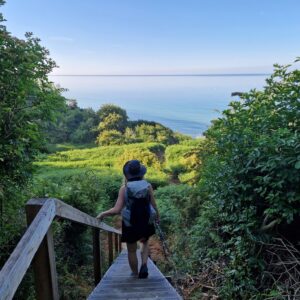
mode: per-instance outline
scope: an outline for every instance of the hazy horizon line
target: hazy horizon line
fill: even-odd
[[[204,77],[231,76],[267,76],[272,74],[270,73],[208,73],[190,74],[186,73],[188,74],[51,74],[48,76],[72,76],[76,77],[77,76],[98,77]]]

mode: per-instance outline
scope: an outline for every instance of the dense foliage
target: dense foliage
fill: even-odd
[[[45,132],[49,144],[46,150],[52,152],[52,145],[62,143],[81,144],[93,144],[97,143],[99,146],[118,145],[146,142],[158,142],[167,145],[178,143],[181,140],[185,140],[190,138],[179,133],[175,133],[170,129],[156,122],[142,120],[134,121],[128,121],[127,112],[120,107],[112,104],[104,104],[97,112],[90,108],[85,109],[77,107],[77,101],[68,99],[63,109],[59,111],[56,122],[49,121],[44,124]]]
[[[289,255],[287,247],[285,252],[281,250],[280,255],[273,249],[283,249],[275,246],[277,237],[288,239],[299,247],[297,234],[300,222],[300,131],[300,70],[275,65],[275,72],[266,82],[266,87],[261,91],[253,90],[242,95],[241,101],[231,102],[229,109],[225,110],[221,118],[217,119],[206,133],[206,137],[197,154],[201,161],[200,178],[197,190],[198,197],[187,197],[180,210],[180,214],[188,207],[194,207],[197,211],[197,215],[190,213],[184,216],[190,226],[182,228],[175,233],[178,238],[173,247],[185,265],[179,263],[183,270],[203,274],[214,264],[219,265],[213,269],[220,273],[215,276],[216,289],[223,299],[264,299],[270,296],[281,300],[286,294],[297,298],[297,283],[299,279],[292,277],[288,270],[289,265],[299,270],[299,264],[295,258],[287,258],[287,265],[284,264],[285,255]],[[184,250],[181,243],[188,234],[191,240],[185,243]],[[214,277],[212,269],[209,276]],[[169,198],[163,194],[163,199]],[[270,252],[270,244],[273,248]]]
[[[97,113],[93,110],[89,108],[85,109],[79,108],[75,100],[68,100],[65,105],[63,109],[59,112],[57,117],[56,122],[47,122],[45,125],[45,134],[47,138],[48,145],[47,150],[51,152],[51,144],[67,143],[76,144],[94,144],[96,138],[98,133],[97,129],[100,119]]]
[[[97,113],[100,117],[100,122],[98,127],[99,133],[97,140],[98,145],[118,145],[145,142],[155,142],[162,143],[166,145],[177,143],[179,140],[176,134],[170,129],[158,123],[141,120],[135,121],[128,121],[127,111],[113,104],[104,104]]]
[[[23,204],[23,199],[17,192],[24,186],[31,175],[32,169],[32,163],[37,153],[43,146],[45,140],[42,129],[44,122],[55,119],[55,112],[63,106],[64,100],[60,95],[60,89],[55,88],[47,76],[55,66],[54,61],[49,58],[49,53],[31,33],[26,33],[24,41],[13,36],[7,31],[5,26],[1,24],[0,31],[0,151],[0,218],[0,245],[5,248],[0,249],[1,257],[5,255],[10,242],[14,240],[16,234],[20,229],[15,223],[18,219],[19,206]]]
[[[203,169],[200,184],[207,192],[209,200],[215,211],[215,216],[210,217],[211,229],[220,239],[218,246],[220,250],[218,256],[225,256],[228,260],[228,268],[225,274],[226,280],[222,289],[223,296],[229,298],[242,296],[247,299],[261,292],[266,295],[264,290],[260,288],[263,284],[267,262],[264,258],[264,253],[258,254],[262,242],[277,234],[280,229],[290,223],[289,230],[293,230],[293,226],[299,226],[300,208],[300,175],[299,171],[300,139],[300,70],[289,71],[287,67],[275,66],[274,74],[267,80],[267,84],[263,91],[253,90],[242,96],[242,101],[230,103],[230,109],[223,111],[223,117],[216,121],[206,134],[208,146],[208,154],[203,160]],[[284,288],[279,284],[278,289]]]
[[[102,131],[116,130],[124,133],[127,123],[128,119],[127,112],[123,109],[115,105],[111,104],[104,104],[99,110],[98,112],[97,112],[100,118],[99,130]]]

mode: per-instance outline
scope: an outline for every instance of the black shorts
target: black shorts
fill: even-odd
[[[149,239],[149,237],[155,234],[155,228],[153,224],[148,224],[144,226],[135,227],[133,226],[128,227],[122,221],[122,234],[121,241],[124,242],[128,243],[132,243],[136,242],[140,240],[144,240],[145,241]]]

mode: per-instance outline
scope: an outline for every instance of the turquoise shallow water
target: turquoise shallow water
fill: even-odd
[[[69,90],[63,94],[68,98],[73,98],[77,100],[79,106],[84,108],[89,107],[97,110],[103,103],[113,103],[120,106],[126,110],[131,120],[142,119],[156,121],[177,131],[194,136],[199,136],[209,127],[211,120],[219,117],[222,110],[226,109],[230,101],[239,99],[236,97],[231,97],[231,93],[235,91],[244,92],[254,88],[260,89],[264,86],[266,75],[242,75],[236,76],[225,75],[219,76],[50,76],[50,80]]]

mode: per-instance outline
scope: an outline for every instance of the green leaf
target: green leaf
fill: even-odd
[[[300,169],[300,161],[298,161],[297,163],[296,161],[295,167],[296,169]]]

